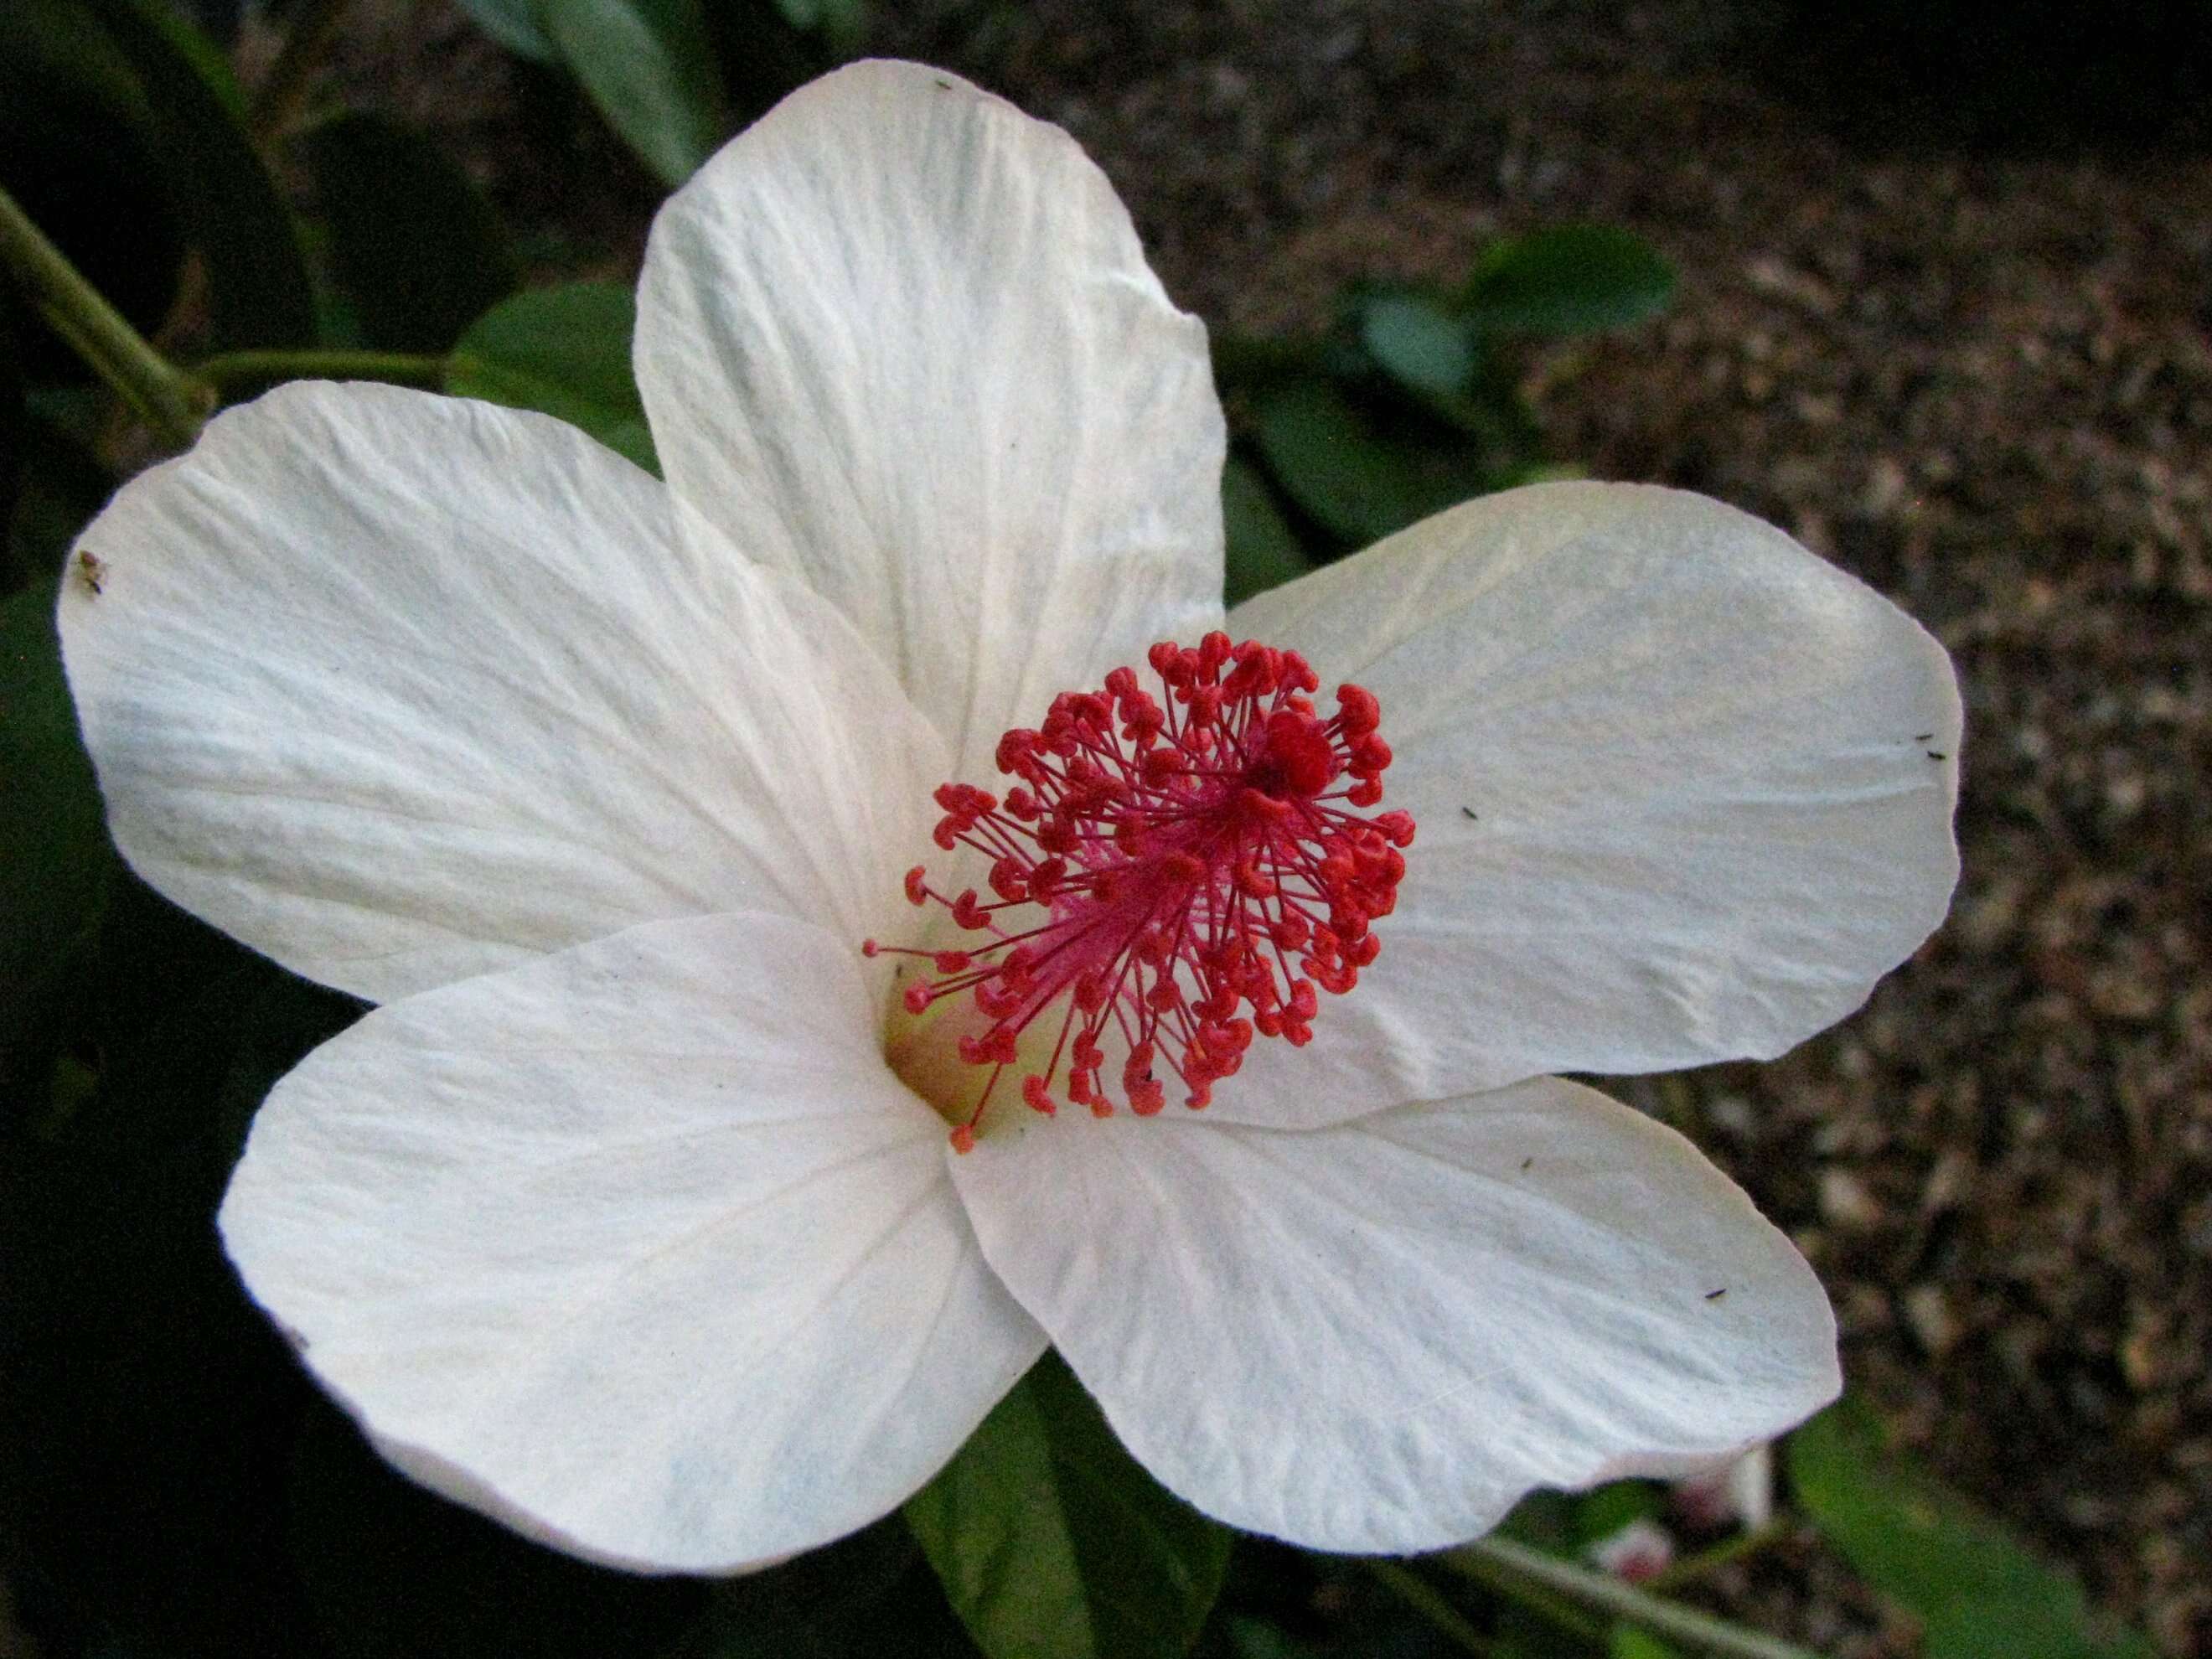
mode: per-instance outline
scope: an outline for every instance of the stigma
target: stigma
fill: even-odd
[[[1097,1115],[1159,1114],[1174,1088],[1188,1109],[1204,1109],[1258,1036],[1307,1043],[1322,994],[1346,994],[1381,950],[1371,924],[1392,912],[1415,825],[1406,811],[1376,812],[1390,757],[1376,697],[1356,684],[1340,685],[1326,717],[1314,699],[1321,680],[1301,654],[1211,632],[1194,648],[1162,641],[1146,653],[1158,696],[1127,665],[1108,674],[1103,690],[1060,693],[1037,728],[1006,731],[995,749],[1003,794],[957,781],[939,787],[935,846],[983,871],[982,885],[949,894],[918,864],[905,877],[906,897],[918,907],[941,907],[959,932],[951,949],[863,944],[866,954],[908,956],[927,964],[899,994],[909,1016],[957,997],[973,1006],[957,1049],[978,1078],[972,1110],[956,1119],[951,1144],[967,1152],[1010,1069],[1025,1107],[1051,1115],[1062,1098]]]

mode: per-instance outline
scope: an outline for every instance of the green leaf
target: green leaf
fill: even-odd
[[[999,1405],[945,1471],[906,1504],[905,1514],[963,1623],[989,1659],[1148,1659],[1183,1654],[1194,1640],[1221,1586],[1231,1535],[1168,1493],[1124,1451],[1093,1401],[1057,1355],[1048,1353]]]
[[[1619,1625],[1611,1631],[1608,1644],[1608,1659],[1680,1659],[1677,1650],[1657,1637],[1632,1626]]]
[[[1468,321],[1437,297],[1411,289],[1374,289],[1357,295],[1353,302],[1360,341],[1380,368],[1401,386],[1428,398],[1450,401],[1468,396],[1480,363],[1478,344]]]
[[[1257,435],[1261,453],[1274,478],[1297,505],[1329,532],[1357,545],[1376,540],[1442,508],[1483,492],[1492,482],[1477,450],[1455,435],[1439,435],[1407,420],[1390,428],[1332,380],[1309,374],[1266,387],[1255,395]]]
[[[819,34],[834,52],[842,55],[856,50],[866,34],[867,18],[866,0],[775,0],[776,9],[792,27],[803,33]]]
[[[1232,455],[1225,463],[1222,483],[1225,544],[1225,604],[1233,606],[1247,598],[1292,580],[1313,568],[1298,539],[1279,510],[1264,479],[1251,465]]]
[[[635,321],[634,297],[628,289],[607,283],[577,283],[526,291],[495,307],[465,331],[448,360],[447,389],[453,393],[546,413],[567,420],[648,470],[658,471],[657,460],[630,366],[630,343]]]
[[[2009,1532],[1906,1457],[1887,1449],[1878,1419],[1863,1401],[1848,1398],[1803,1425],[1787,1442],[1788,1468],[1798,1500],[1817,1528],[1871,1584],[1923,1621],[1925,1659],[2149,1659],[2149,1645],[2132,1633],[2100,1641],[2079,1583],[2033,1556]]]
[[[1483,331],[1497,334],[1566,335],[1627,325],[1654,315],[1668,304],[1676,280],[1672,265],[1640,239],[1624,230],[1595,224],[1561,227],[1497,243],[1486,252],[1460,299],[1468,316]]]
[[[46,579],[0,603],[0,1040],[14,1039],[15,1023],[32,1015],[40,993],[58,965],[71,957],[96,927],[114,866],[93,769],[82,744],[63,671],[54,624],[57,583]]]
[[[462,7],[489,37],[507,50],[535,62],[549,64],[557,61],[557,48],[539,21],[538,0],[459,0]]]
[[[428,353],[444,352],[478,316],[519,286],[520,270],[490,205],[461,170],[421,136],[376,115],[352,112],[321,124],[304,137],[304,151],[329,230],[328,256],[333,279],[359,322],[365,344],[392,350]]]
[[[682,184],[719,145],[731,130],[724,88],[714,60],[702,0],[538,0],[538,18],[561,56],[608,121],[645,162],[671,187]]]
[[[160,138],[155,158],[191,243],[199,251],[207,272],[210,345],[215,350],[301,345],[313,342],[316,319],[312,286],[291,218],[242,123],[242,101],[220,53],[162,0],[84,0],[137,79]]]

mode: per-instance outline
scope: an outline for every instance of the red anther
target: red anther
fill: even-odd
[[[1186,769],[1187,760],[1178,749],[1169,747],[1158,747],[1146,750],[1141,757],[1139,764],[1140,780],[1145,787],[1157,790]]]
[[[1379,725],[1380,711],[1378,700],[1370,693],[1356,684],[1346,684],[1337,687],[1337,721],[1346,739],[1356,740],[1375,732]]]
[[[881,948],[876,939],[871,937],[863,940],[861,949],[865,957],[872,958],[878,955]]]
[[[1340,761],[1322,725],[1313,718],[1285,708],[1270,714],[1266,721],[1264,753],[1272,774],[1271,779],[1280,786],[1266,793],[1306,799],[1322,793],[1340,770]]]
[[[975,1143],[975,1133],[972,1125],[962,1124],[952,1128],[950,1136],[951,1144],[957,1153],[964,1155],[972,1152]]]
[[[920,866],[904,878],[910,902],[944,904],[958,927],[988,937],[971,949],[902,951],[928,957],[934,978],[902,989],[903,1005],[918,1013],[939,998],[965,991],[990,1023],[984,1032],[956,1039],[963,1060],[994,1071],[1013,1063],[1024,1031],[1041,1017],[1057,1022],[1052,1062],[1022,1079],[1020,1097],[1033,1109],[1049,1110],[1062,1078],[1066,1098],[1103,1116],[1124,1102],[1141,1116],[1161,1110],[1169,1079],[1179,1078],[1194,1108],[1206,1104],[1258,1036],[1308,1042],[1321,993],[1344,994],[1381,951],[1372,923],[1393,910],[1414,823],[1404,811],[1361,816],[1382,799],[1381,774],[1390,763],[1376,697],[1356,685],[1339,687],[1334,718],[1316,714],[1319,678],[1301,654],[1213,632],[1189,648],[1163,641],[1146,653],[1161,695],[1148,693],[1133,668],[1114,669],[1101,689],[1056,696],[1037,728],[1009,730],[995,750],[1000,771],[1018,778],[1000,798],[963,782],[938,789],[937,843],[982,854],[992,904],[969,888],[950,901],[932,891]],[[1117,1098],[1100,1086],[1110,1048],[1121,1056]],[[970,1123],[970,1140],[993,1097],[984,1084]]]
[[[1202,1109],[1210,1103],[1212,1093],[1210,1081],[1195,1084],[1185,1098],[1184,1104],[1192,1109]]]

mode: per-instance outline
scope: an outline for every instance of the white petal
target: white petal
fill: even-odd
[[[703,167],[656,219],[641,283],[635,364],[670,484],[755,558],[805,578],[848,612],[954,744],[964,778],[987,781],[993,744],[1008,725],[1036,725],[1055,691],[1089,688],[1160,637],[1194,638],[1220,617],[1222,556],[1218,485],[1225,438],[1200,323],[1175,308],[1146,265],[1127,215],[1103,176],[1068,137],[943,71],[874,61],[850,66],[797,91]]]
[[[720,1571],[812,1547],[884,1514],[928,1479],[1042,1350],[1042,1338],[984,1265],[945,1171],[945,1125],[885,1071],[853,951],[817,929],[757,913],[653,924],[376,1010],[281,1082],[260,1113],[221,1212],[225,1243],[252,1293],[294,1338],[307,1364],[396,1464],[443,1492],[571,1552],[632,1568]]]
[[[898,874],[927,833],[928,792],[947,763],[940,741],[833,611],[800,586],[674,533],[668,492],[648,476],[560,422],[480,404],[375,386],[299,384],[217,418],[192,452],[128,483],[81,540],[103,565],[101,584],[66,583],[59,618],[70,678],[118,843],[139,872],[171,897],[305,975],[372,999],[391,998],[654,918],[754,907],[817,920],[857,941],[898,904]]]
[[[1817,1279],[1786,1239],[1682,1138],[1580,1085],[1544,1078],[1481,1097],[1400,1109],[1325,1130],[1286,1133],[1183,1119],[1036,1120],[1023,1134],[989,1137],[953,1167],[988,1258],[1094,1394],[1128,1449],[1169,1487],[1218,1519],[1311,1547],[1356,1553],[1438,1548],[1486,1531],[1528,1489],[1686,1471],[1782,1431],[1833,1397],[1839,1385],[1832,1321]]]
[[[1954,678],[1941,646],[1887,601],[1759,520],[1701,496],[1633,485],[1545,485],[1482,499],[1431,519],[1358,556],[1241,605],[1231,630],[1307,651],[1328,686],[1352,680],[1376,693],[1395,759],[1384,805],[1411,810],[1419,825],[1396,913],[1376,924],[1382,953],[1348,996],[1325,1000],[1307,1049],[1261,1042],[1215,1098],[1224,1117],[1283,1124],[1333,1121],[1366,1109],[1487,1088],[1548,1071],[1638,1073],[1737,1057],[1771,1057],[1847,1014],[1942,921],[1959,868],[1952,830],[1961,715]]]

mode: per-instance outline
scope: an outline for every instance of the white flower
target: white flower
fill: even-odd
[[[86,534],[108,578],[61,601],[67,665],[119,847],[155,887],[304,975],[385,1003],[281,1082],[261,1112],[221,1218],[244,1282],[390,1460],[429,1485],[576,1553],[645,1568],[726,1570],[814,1546],[886,1512],[927,1480],[1051,1341],[1141,1461],[1197,1507],[1238,1526],[1331,1550],[1413,1551],[1480,1534],[1528,1487],[1686,1472],[1778,1433],[1837,1389],[1832,1317],[1790,1243],[1679,1136],[1549,1071],[1639,1072],[1780,1051],[1849,1012],[1941,919],[1949,891],[1959,702],[1941,649],[1890,605],[1755,520],[1663,489],[1567,483],[1479,500],[1237,610],[1225,624],[1372,691],[1396,756],[1389,799],[1419,823],[1378,962],[1316,1014],[1310,1045],[1260,1038],[1205,1112],[1000,1114],[967,1157],[945,1144],[978,1073],[940,1064],[926,1103],[884,1061],[897,999],[860,941],[919,942],[902,873],[929,859],[939,782],[991,783],[997,738],[1150,647],[1219,627],[1221,424],[1200,324],[1171,307],[1107,182],[1066,136],[941,73],[871,63],[806,87],[725,149],[659,216],[642,276],[635,359],[667,485],[547,418],[373,386],[295,385],[216,420],[195,450],[129,484]]]

